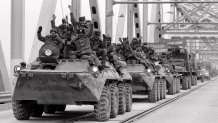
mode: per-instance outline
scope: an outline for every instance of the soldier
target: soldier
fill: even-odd
[[[87,22],[85,16],[81,17],[79,17],[79,22],[77,22],[71,9],[71,8],[70,4],[68,7],[71,12],[70,11],[71,22],[75,31],[76,30],[79,28],[87,28],[86,24]],[[76,33],[77,32],[74,32],[74,36]],[[88,23],[90,23],[89,20]]]
[[[55,21],[56,17],[54,14],[52,17],[53,19],[51,21],[51,27],[56,29],[58,34],[62,39],[66,40],[70,40],[71,34],[73,31],[73,26],[70,24],[68,24],[66,19],[64,17],[62,20],[62,24],[57,27],[55,24]]]
[[[133,38],[132,43],[131,41],[131,46],[134,51],[137,47],[138,44],[139,46],[139,40],[138,42],[137,38]]]
[[[90,23],[86,26],[88,27],[87,29],[83,28],[79,28],[77,29],[77,33],[76,35],[72,35],[72,40],[68,43],[72,44],[72,42],[75,46],[77,54],[77,58],[78,57],[82,59],[89,59],[90,63],[95,65],[99,67],[100,70],[104,69],[103,68],[103,66],[101,65],[99,60],[94,52],[92,51],[90,43],[90,38],[92,34],[93,29],[93,25],[94,24]]]
[[[107,45],[105,41],[103,42],[100,38],[100,31],[95,31],[92,37],[91,38],[91,46],[93,51],[95,51],[97,56],[100,57],[101,55],[102,59],[102,65],[106,67],[108,66],[106,66],[107,54]]]
[[[113,64],[117,71],[120,75],[123,75],[122,70],[121,72],[122,68],[124,68],[126,66],[125,62],[122,62],[117,55],[115,47],[111,42],[111,37],[109,36],[103,35],[103,42],[107,42],[107,55],[109,59],[110,62],[113,63]]]
[[[57,45],[60,50],[61,54],[63,51],[64,45],[63,41],[58,35],[56,29],[51,29],[50,31],[50,35],[48,35],[45,37],[44,38],[41,34],[42,30],[42,27],[40,26],[37,32],[38,39],[41,41],[46,43],[47,42],[51,42]]]

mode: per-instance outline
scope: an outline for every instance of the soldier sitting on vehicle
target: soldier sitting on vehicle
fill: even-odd
[[[136,46],[140,44],[137,38],[133,38],[133,39],[130,45],[131,45],[132,49],[134,50],[138,47]]]
[[[76,35],[72,35],[71,41],[67,43],[70,44],[74,44],[76,51],[76,53],[75,51],[77,57],[83,59],[87,59],[89,60],[91,64],[98,66],[100,70],[103,70],[104,68],[104,66],[102,66],[98,58],[95,53],[92,49],[90,44],[90,40],[93,30],[93,24],[91,23],[87,23],[87,28],[83,28],[83,27],[77,29],[77,33]]]
[[[115,47],[111,42],[111,37],[109,36],[103,35],[103,42],[107,42],[107,55],[109,59],[109,62],[113,63],[113,64],[117,71],[120,75],[123,75],[122,70],[125,66],[126,68],[126,63],[120,60],[117,54]]]
[[[48,35],[45,37],[44,38],[41,34],[42,30],[42,27],[40,26],[37,32],[38,39],[43,42],[46,43],[52,42],[53,43],[57,45],[60,50],[60,53],[63,53],[64,45],[63,41],[58,35],[56,29],[51,29],[50,31],[50,35]]]
[[[106,67],[108,66],[106,66],[107,54],[107,42],[104,41],[104,43],[100,38],[100,31],[95,31],[92,37],[91,38],[91,44],[92,50],[96,52],[97,57],[101,57],[102,58],[101,61],[102,65]]]
[[[66,19],[64,17],[62,20],[62,24],[57,27],[55,24],[55,21],[56,17],[54,14],[52,17],[53,19],[51,21],[51,27],[56,29],[58,34],[60,37],[61,38],[65,40],[66,42],[66,40],[70,40],[71,36],[71,34],[73,31],[74,30],[72,25],[68,23]]]

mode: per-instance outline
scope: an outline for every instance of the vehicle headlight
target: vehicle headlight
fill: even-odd
[[[46,49],[48,50],[45,50],[45,55],[47,56],[51,56],[52,55],[52,51],[50,49]]]
[[[94,66],[92,69],[92,71],[96,73],[97,71],[98,73],[98,67]]]
[[[151,73],[151,69],[147,69],[147,72],[150,73]]]
[[[14,67],[14,74],[15,76],[18,75],[18,74],[21,70],[22,69],[21,66],[17,65]]]

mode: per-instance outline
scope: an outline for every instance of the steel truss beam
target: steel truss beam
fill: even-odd
[[[204,0],[206,1],[115,1],[112,3],[117,4],[170,4],[175,3],[179,4],[184,3],[218,3],[218,1],[208,1]]]

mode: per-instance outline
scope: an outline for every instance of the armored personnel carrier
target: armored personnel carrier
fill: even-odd
[[[163,74],[161,75],[165,76],[167,89],[167,93],[170,95],[173,95],[180,92],[180,76],[175,70],[169,55],[167,50],[167,46],[165,42],[161,42],[163,43],[148,43],[147,45],[148,47],[152,47],[155,51],[157,54],[159,58],[160,63],[161,61],[162,68],[163,66],[165,70]]]
[[[123,71],[124,75],[120,76],[111,64],[107,63],[109,67],[101,71],[94,65],[90,65],[89,61],[85,59],[65,59],[61,53],[59,49],[55,44],[47,42],[41,48],[39,52],[39,57],[35,61],[31,63],[26,66],[22,65],[15,66],[14,73],[17,78],[17,80],[13,95],[12,102],[14,117],[19,120],[27,120],[31,117],[41,117],[43,112],[50,114],[54,113],[57,111],[64,111],[67,104],[68,105],[94,105],[94,114],[95,118],[99,121],[107,121],[110,117],[112,118],[116,117],[118,113],[123,114],[127,111],[127,112],[131,111],[132,105],[132,94],[131,77],[128,72],[124,68]]]
[[[191,53],[186,49],[187,45],[185,41],[181,40],[183,41],[173,39],[173,40],[167,42],[168,50],[170,52],[173,64],[175,67],[175,71],[180,74],[181,78],[182,89],[185,90],[192,88],[190,87],[196,85],[197,85],[197,71],[195,59],[195,54]]]

